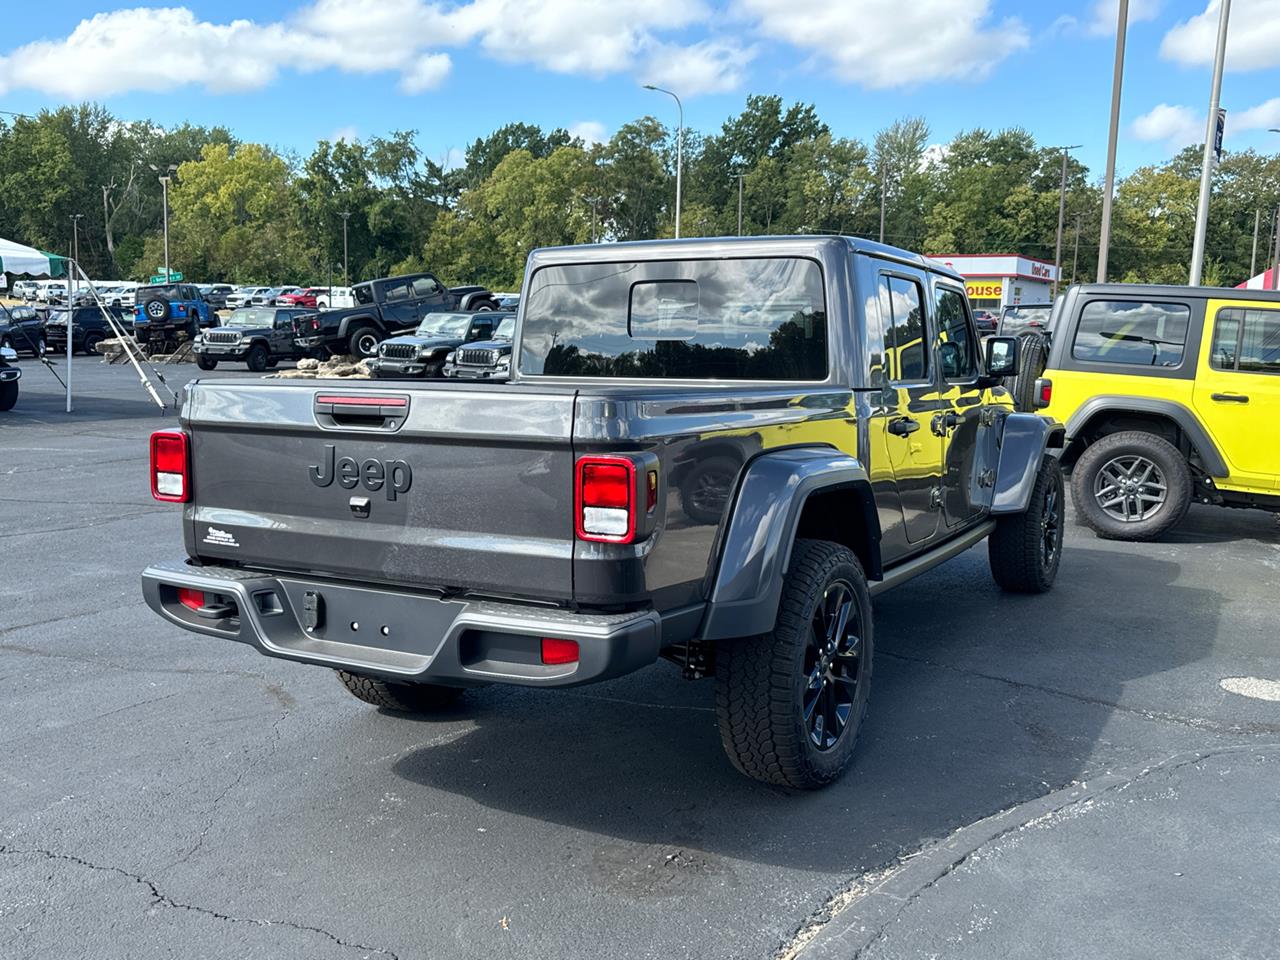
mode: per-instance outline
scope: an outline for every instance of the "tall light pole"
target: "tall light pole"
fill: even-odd
[[[1078,262],[1082,214],[1077,212],[1075,215],[1075,232],[1072,273],[1072,284],[1076,283]]]
[[[672,91],[649,84],[645,84],[644,89],[665,94],[672,97],[676,102],[678,109],[677,153],[676,178],[676,195],[674,229],[675,238],[680,238],[681,232],[682,166],[683,118],[683,108],[679,97]]]
[[[1076,149],[1082,146],[1078,144],[1061,147],[1062,153],[1062,163],[1058,217],[1055,250],[1055,276],[1052,291],[1052,295],[1056,297],[1061,281],[1061,253],[1064,223],[1068,155],[1070,150]]]
[[[1107,156],[1104,180],[1103,205],[1100,232],[1096,282],[1105,283],[1107,279],[1108,258],[1116,157],[1125,47],[1127,28],[1129,0],[1119,0],[1118,8],[1117,29]]]
[[[1203,155],[1198,205],[1189,278],[1189,285],[1197,287],[1201,283],[1215,155],[1216,130],[1219,118],[1219,105],[1230,9],[1230,0],[1219,0],[1220,4],[1218,32],[1211,86],[1211,94]]]
[[[348,211],[343,211],[338,214],[343,220],[343,245],[344,257],[343,261],[344,283],[344,287],[350,287],[349,274],[348,245],[348,223],[349,219],[352,214]]]
[[[1256,275],[1256,267],[1260,224],[1261,208],[1255,210],[1255,225],[1253,233],[1251,256],[1251,264],[1249,274],[1250,279]]]
[[[148,164],[153,171],[159,174],[158,179],[162,186],[163,220],[164,256],[165,283],[171,282],[171,275],[169,251],[169,236],[167,191],[172,174],[178,170],[177,164],[170,164],[164,170],[153,164]]]
[[[887,173],[882,161],[881,163],[880,203],[879,218],[879,242],[883,244],[885,240],[886,192],[887,194]]]

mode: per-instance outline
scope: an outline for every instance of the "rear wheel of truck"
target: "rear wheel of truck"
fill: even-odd
[[[455,703],[464,691],[460,688],[421,683],[398,683],[338,670],[336,674],[339,680],[353,696],[372,705],[400,712],[411,713],[425,713],[441,709]]]
[[[263,344],[259,343],[251,346],[246,356],[246,363],[249,370],[255,372],[261,372],[266,369],[269,356],[267,348]]]
[[[86,335],[83,345],[83,349],[86,354],[91,355],[95,354],[97,345],[104,339],[101,335],[91,333]]]
[[[219,361],[205,355],[197,354],[196,359],[196,363],[199,369],[209,371],[216,369]]]
[[[1182,520],[1191,505],[1192,481],[1188,463],[1177,447],[1157,435],[1140,430],[1111,433],[1089,445],[1078,459],[1073,469],[1072,484],[1073,503],[1083,522],[1103,538],[1132,541],[1148,541],[1158,537]]]
[[[1045,455],[1042,461],[1027,509],[1024,513],[999,516],[996,528],[988,538],[989,563],[995,581],[1004,591],[1022,593],[1044,593],[1052,587],[1060,564],[1063,545],[1065,488],[1059,463],[1054,457]]]
[[[797,540],[793,550],[774,629],[767,634],[723,642],[716,650],[716,712],[723,746],[736,769],[748,776],[767,783],[804,789],[816,789],[837,780],[851,760],[869,699],[873,652],[872,610],[865,577],[858,559],[847,547],[827,541]]]
[[[348,343],[348,353],[358,358],[370,358],[376,356],[379,337],[377,330],[372,327],[364,326],[358,328],[351,333]]]
[[[14,407],[18,398],[19,392],[18,381],[10,381],[0,384],[0,411],[8,411]]]

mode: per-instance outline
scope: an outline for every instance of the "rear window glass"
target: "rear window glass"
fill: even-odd
[[[353,293],[355,301],[363,306],[374,302],[373,291],[371,285],[358,285],[353,288]]]
[[[815,261],[796,258],[601,263],[543,267],[531,277],[522,330],[521,369],[526,375],[747,380],[824,380],[827,373],[827,322],[821,270]]]
[[[1073,357],[1081,360],[1144,366],[1175,367],[1181,363],[1190,319],[1190,310],[1185,304],[1131,301],[1091,301],[1084,306],[1073,346]]]
[[[1000,336],[1014,336],[1031,329],[1046,330],[1049,326],[1050,317],[1052,309],[1051,305],[1042,305],[1010,307],[1005,309],[1000,322]]]

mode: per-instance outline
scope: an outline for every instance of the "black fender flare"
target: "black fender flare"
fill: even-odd
[[[380,335],[385,337],[386,332],[381,318],[371,314],[362,314],[345,317],[340,320],[337,335],[344,339],[349,337],[354,327],[361,326],[369,326],[377,330]]]
[[[879,525],[866,468],[855,458],[832,448],[798,447],[765,452],[748,463],[739,480],[720,547],[700,637],[706,640],[728,639],[768,632],[775,624],[783,583],[806,500],[815,493],[846,487],[862,506],[873,569],[866,570],[869,577],[879,577]]]
[[[477,301],[492,301],[496,304],[496,300],[490,291],[485,290],[475,290],[461,295],[458,310],[470,312]]]
[[[1076,439],[1088,423],[1098,415],[1112,412],[1120,414],[1128,413],[1151,414],[1168,418],[1182,430],[1202,460],[1205,470],[1210,476],[1221,478],[1229,475],[1228,467],[1221,453],[1203,425],[1192,411],[1183,404],[1171,400],[1120,395],[1097,395],[1085,402],[1071,415],[1066,425],[1066,436],[1072,440]]]
[[[1052,451],[1059,457],[1065,448],[1065,431],[1061,424],[1047,417],[1032,413],[1012,412],[1003,417],[999,442],[999,452],[990,511],[994,515],[1022,513],[1027,510],[1044,455]]]

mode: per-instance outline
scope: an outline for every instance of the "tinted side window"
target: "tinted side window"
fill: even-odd
[[[436,293],[439,288],[439,284],[431,278],[417,278],[412,283],[412,292],[414,297],[428,297]]]
[[[921,287],[918,282],[900,277],[885,277],[882,282],[882,314],[891,318],[885,333],[885,347],[889,360],[890,379],[897,381],[916,381],[928,379],[928,369]]]
[[[1091,301],[1084,306],[1073,346],[1073,356],[1080,360],[1148,366],[1174,367],[1181,363],[1190,319],[1190,310],[1185,304],[1126,301]]]
[[[385,287],[384,296],[387,301],[397,301],[409,298],[410,284],[406,281],[388,282]]]
[[[938,287],[935,293],[935,304],[939,330],[940,356],[944,376],[949,379],[959,380],[970,379],[977,375],[976,345],[968,321],[964,295],[948,288]]]
[[[1280,373],[1280,310],[1229,308],[1218,312],[1209,364],[1216,369],[1244,372],[1267,373]]]

